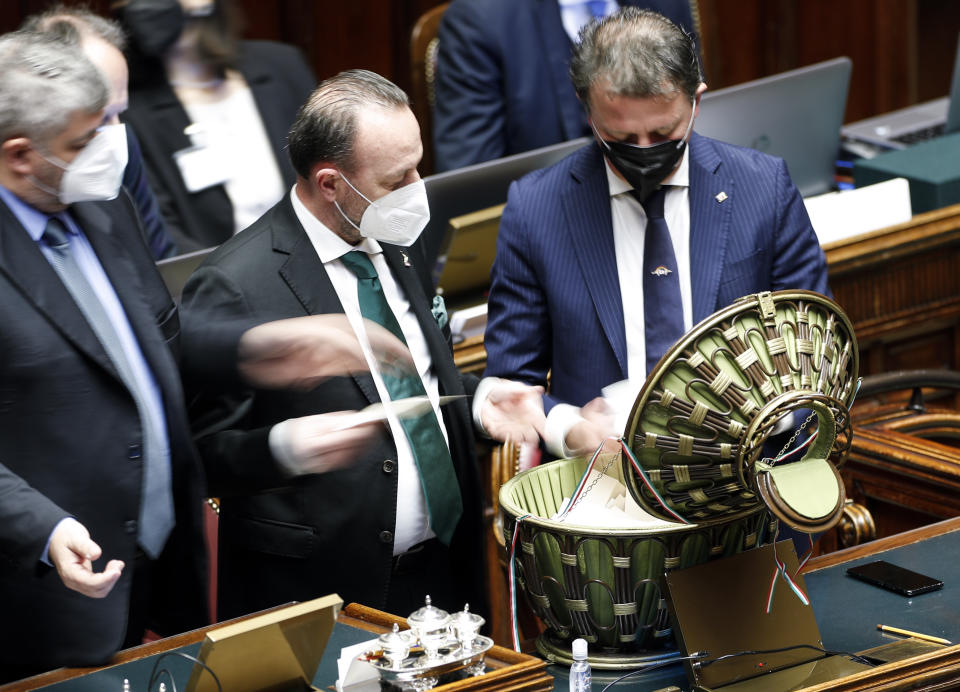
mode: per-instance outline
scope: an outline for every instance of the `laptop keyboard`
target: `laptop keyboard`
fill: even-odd
[[[938,124],[890,138],[894,141],[904,144],[912,144],[929,140],[938,137],[944,133],[944,124]]]

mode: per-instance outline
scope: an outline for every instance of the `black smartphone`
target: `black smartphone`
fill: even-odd
[[[944,582],[884,561],[879,560],[866,564],[849,568],[846,573],[853,577],[905,596],[913,596],[942,588]]]

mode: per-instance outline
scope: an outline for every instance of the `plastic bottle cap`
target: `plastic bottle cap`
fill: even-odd
[[[572,642],[572,655],[574,660],[584,660],[587,658],[588,650],[588,644],[586,640],[582,638],[578,638]]]

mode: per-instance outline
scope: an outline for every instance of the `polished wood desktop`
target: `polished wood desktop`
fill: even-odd
[[[156,692],[144,690],[146,675],[161,655],[181,652],[196,656],[199,645],[210,630],[252,618],[254,614],[119,652],[108,665],[94,668],[65,668],[0,686],[0,692],[21,692],[54,686],[50,692],[82,692],[93,689],[103,692],[112,692],[114,683],[118,692],[124,678],[130,678],[132,692]],[[492,692],[496,690],[515,692],[548,692],[553,686],[552,678],[545,672],[548,664],[537,658],[495,645],[485,656],[486,673],[482,676],[460,680],[433,688],[438,692]],[[402,629],[407,629],[406,619],[357,604],[349,604],[341,611],[313,684],[333,687],[337,677],[336,662],[341,647],[372,639],[390,630],[395,623]],[[179,689],[183,689],[193,664],[183,659],[174,659],[177,665],[163,664],[170,669]],[[280,607],[263,612],[276,612]]]

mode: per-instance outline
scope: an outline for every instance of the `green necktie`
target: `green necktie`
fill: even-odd
[[[462,513],[462,501],[452,459],[440,427],[437,415],[432,410],[424,415],[400,419],[419,471],[420,479],[427,504],[431,527],[440,541],[448,546]],[[341,262],[358,278],[358,295],[361,312],[364,317],[385,327],[406,344],[401,328],[385,297],[376,270],[365,252],[351,251],[341,257]],[[398,378],[384,374],[383,379],[391,401],[414,396],[425,396],[426,392],[419,376],[415,373],[410,376]]]

